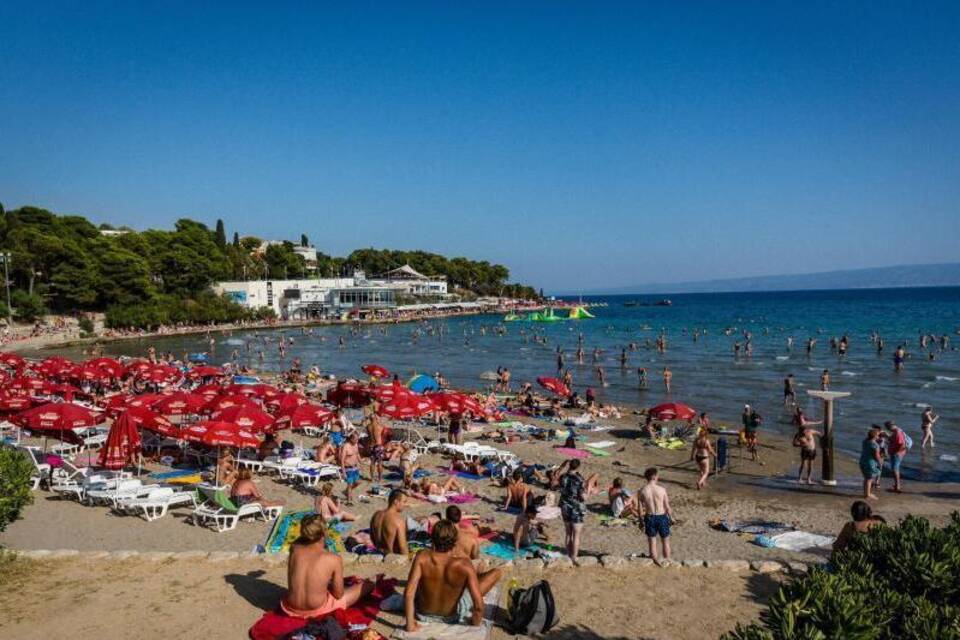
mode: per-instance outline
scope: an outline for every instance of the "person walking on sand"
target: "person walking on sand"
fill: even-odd
[[[923,435],[921,445],[921,449],[925,448],[929,442],[931,448],[935,447],[934,441],[933,428],[940,416],[933,414],[933,409],[931,406],[927,406],[924,410],[921,416],[921,427]]]
[[[345,496],[346,500],[346,506],[353,506],[352,499],[353,493],[358,486],[360,481],[360,457],[357,432],[351,432],[347,440],[340,448],[338,455],[338,462],[346,484]]]
[[[669,541],[672,513],[666,490],[658,482],[659,478],[657,469],[652,467],[647,469],[644,474],[647,483],[640,491],[640,502],[644,531],[648,541],[649,557],[659,564],[660,560],[669,560],[671,555],[670,541]],[[661,543],[662,555],[658,560],[657,553],[657,543],[658,537]]]
[[[710,471],[710,457],[716,458],[716,453],[705,429],[701,429],[698,433],[692,447],[690,460],[695,460],[700,474],[696,483],[697,490],[701,490],[705,487]]]
[[[879,441],[881,430],[873,426],[863,441],[859,461],[859,465],[863,478],[863,488],[864,498],[870,500],[877,500],[878,496],[874,495],[873,490],[880,477],[882,466],[882,455]]]
[[[664,367],[662,375],[663,379],[663,383],[667,394],[671,394],[672,372],[666,367]]]
[[[893,421],[887,421],[884,425],[888,432],[887,453],[894,480],[893,486],[889,491],[902,494],[901,471],[901,465],[908,449],[908,443],[906,434]]]
[[[582,476],[579,472],[580,459],[572,459],[568,466],[568,471],[560,478],[560,496],[559,503],[562,517],[565,527],[565,546],[569,557],[574,561],[578,556],[582,529],[585,516],[585,494],[586,484]]]

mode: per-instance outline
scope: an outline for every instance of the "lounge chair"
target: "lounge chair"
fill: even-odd
[[[145,485],[138,479],[118,479],[89,487],[86,491],[85,501],[89,504],[108,504],[111,508],[116,509],[125,501],[147,496],[158,485]]]
[[[196,488],[204,502],[196,506],[190,518],[193,524],[212,524],[218,533],[235,529],[240,519],[248,516],[261,517],[266,521],[277,519],[282,512],[283,506],[264,507],[259,503],[248,503],[236,506],[227,495],[225,487],[214,487],[210,485],[200,485]]]
[[[336,466],[324,464],[320,465],[313,464],[308,466],[303,466],[293,470],[282,472],[281,477],[292,479],[308,486],[317,486],[321,480],[342,480],[340,468]]]
[[[30,476],[31,490],[37,490],[40,486],[42,482],[49,482],[51,471],[51,465],[45,462],[40,462],[42,455],[37,447],[26,446],[17,446],[15,448],[26,456],[30,461],[34,468],[34,473]]]
[[[196,509],[197,505],[194,491],[177,491],[170,487],[164,487],[156,486],[145,496],[124,500],[119,503],[119,509],[126,512],[141,513],[147,521],[154,521],[164,516],[171,507],[189,505]]]

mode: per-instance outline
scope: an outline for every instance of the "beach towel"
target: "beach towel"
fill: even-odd
[[[611,453],[608,452],[601,449],[598,449],[588,445],[585,449],[594,456],[601,457],[610,457]]]
[[[636,522],[623,518],[617,518],[610,515],[600,514],[598,516],[601,526],[611,527],[626,526],[634,524]]]
[[[580,459],[588,457],[591,455],[589,451],[574,449],[563,447],[555,447],[555,450],[562,455],[572,458],[576,458]]]
[[[605,441],[590,442],[586,445],[591,448],[604,449],[616,446],[617,443],[613,441],[607,441],[603,440]]]
[[[315,512],[308,510],[286,513],[276,520],[263,546],[266,553],[288,553],[291,544],[300,536],[300,525],[303,518]],[[336,523],[328,527],[326,546],[328,551],[341,554],[346,551],[342,535],[351,529],[348,523]]]
[[[489,636],[492,629],[493,621],[499,598],[500,588],[496,585],[484,598],[484,614],[482,623],[478,626],[466,625],[453,625],[441,623],[420,623],[420,628],[415,632],[408,632],[403,629],[398,629],[392,637],[401,640],[486,640]]]
[[[403,476],[402,472],[389,472],[384,475],[384,480],[389,481],[398,481],[403,480]],[[434,472],[424,469],[417,469],[413,475],[413,479],[418,479],[431,476]]]
[[[484,479],[484,476],[481,476],[461,471],[454,470],[444,467],[440,467],[439,469],[442,474],[447,475],[455,476],[463,479],[475,481]]]
[[[478,501],[478,496],[471,494],[455,494],[447,496],[447,502],[451,504],[459,505],[470,504]]]
[[[369,627],[379,614],[381,603],[396,591],[397,579],[385,579],[382,575],[378,575],[374,590],[365,598],[352,607],[342,610],[338,610],[327,616],[313,620],[321,620],[332,617],[344,630],[361,630]],[[266,611],[248,632],[251,640],[280,640],[307,625],[307,620],[289,617],[278,609],[274,611]]]
[[[149,474],[149,478],[161,481],[166,481],[170,482],[176,479],[192,476],[197,476],[201,473],[200,469],[193,468],[189,469],[179,469],[167,472],[157,472]]]
[[[804,551],[809,549],[830,547],[836,539],[835,537],[815,534],[802,531],[791,531],[782,533],[770,537],[775,548],[783,549],[791,551]]]

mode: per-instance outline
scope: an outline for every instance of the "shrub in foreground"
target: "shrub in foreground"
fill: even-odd
[[[834,556],[831,569],[817,568],[785,585],[771,600],[759,623],[737,629],[725,635],[723,640],[960,640],[960,514],[954,512],[948,526],[938,530],[924,518],[908,517],[897,527],[879,527],[864,535],[856,536],[848,549]]]
[[[22,508],[30,504],[33,498],[30,488],[30,480],[33,470],[31,463],[23,454],[15,450],[7,448],[0,448],[0,532],[4,531],[9,524],[17,519]]]

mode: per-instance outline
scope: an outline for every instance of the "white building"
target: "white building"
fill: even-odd
[[[221,282],[213,286],[214,292],[228,296],[238,303],[252,309],[270,307],[278,317],[285,319],[301,319],[325,317],[339,317],[346,313],[360,313],[393,309],[396,305],[395,290],[367,282],[360,277],[288,280],[264,280]]]
[[[388,287],[400,293],[416,296],[446,297],[448,293],[448,285],[445,277],[424,275],[412,268],[408,263],[404,265],[369,279],[369,282]]]

